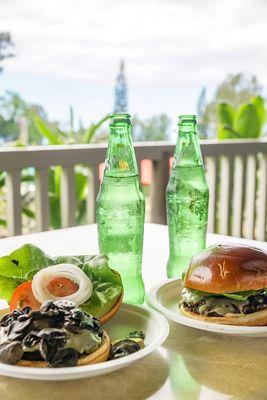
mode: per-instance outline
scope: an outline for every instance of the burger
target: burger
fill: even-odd
[[[243,245],[234,245],[227,244],[223,245],[215,245],[192,257],[187,271],[183,277],[183,287],[180,300],[179,307],[182,314],[188,317],[208,322],[233,325],[254,326],[267,325],[267,252],[261,249],[256,248]]]

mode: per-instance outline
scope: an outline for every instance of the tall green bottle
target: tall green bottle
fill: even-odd
[[[111,267],[119,271],[122,277],[124,289],[124,301],[134,303],[143,303],[145,294],[144,285],[141,274],[145,209],[145,202],[139,179],[137,165],[132,140],[130,114],[113,114],[110,118],[110,132],[103,179],[96,203],[96,216],[98,227],[98,236],[100,252],[108,255]]]
[[[192,256],[202,250],[205,246],[208,215],[208,206],[209,192],[205,177],[205,173],[201,151],[196,128],[196,117],[193,115],[183,115],[179,117],[179,129],[173,164],[166,192],[167,215],[169,234],[169,258],[167,266],[167,274],[169,278],[173,277],[180,276],[187,267]]]

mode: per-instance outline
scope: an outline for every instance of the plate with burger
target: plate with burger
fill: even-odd
[[[267,252],[258,248],[235,244],[222,244],[209,247],[197,255],[193,256],[188,267],[181,279],[172,279],[164,282],[152,288],[147,297],[148,304],[155,308],[172,321],[195,328],[219,333],[250,336],[267,336]]]

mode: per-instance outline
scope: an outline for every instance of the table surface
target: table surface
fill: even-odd
[[[170,328],[170,334],[163,346],[142,360],[122,370],[104,376],[76,381],[70,381],[59,384],[55,382],[42,382],[18,380],[12,378],[0,377],[0,399],[13,400],[17,399],[24,400],[78,400],[101,399],[111,400],[127,399],[132,400],[152,399],[211,400],[260,400],[267,399],[267,340],[263,338],[252,339],[246,338],[229,337],[224,335],[214,334],[171,323]],[[0,255],[6,254],[25,243],[33,243],[52,255],[67,254],[93,254],[98,252],[96,225],[91,225],[4,239],[0,239]],[[151,224],[146,224],[145,231],[143,265],[143,275],[147,291],[154,285],[166,279],[166,266],[168,254],[168,235],[166,226]],[[206,244],[237,242],[252,244],[259,247],[267,248],[267,243],[209,234]]]

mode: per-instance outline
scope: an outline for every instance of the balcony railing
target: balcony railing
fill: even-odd
[[[206,140],[201,142],[201,146],[206,165],[207,178],[210,189],[209,218],[208,231],[222,234],[261,240],[266,240],[266,206],[267,184],[267,139],[241,141],[237,140],[226,141]],[[21,206],[21,173],[23,169],[30,168],[35,169],[35,202],[36,222],[35,231],[49,230],[49,202],[48,193],[49,169],[54,166],[62,166],[60,208],[62,228],[75,225],[75,165],[82,165],[89,168],[87,212],[86,222],[91,223],[95,221],[95,201],[99,188],[99,166],[105,158],[106,144],[93,144],[91,145],[48,146],[21,148],[0,148],[0,170],[6,172],[5,182],[7,206],[6,210],[8,236],[20,234],[22,229]],[[140,167],[143,160],[151,160],[151,181],[148,200],[149,208],[148,220],[157,223],[166,223],[165,198],[165,191],[169,175],[169,162],[174,150],[174,143],[164,142],[135,143],[136,156]]]

